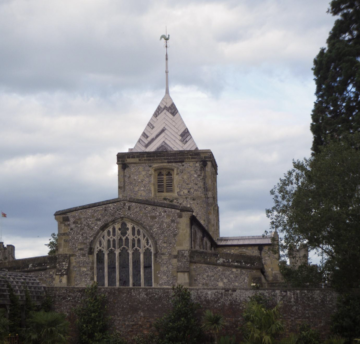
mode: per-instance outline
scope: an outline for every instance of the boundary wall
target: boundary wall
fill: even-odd
[[[301,322],[306,322],[319,331],[322,336],[328,336],[330,332],[330,326],[331,316],[336,308],[337,293],[330,289],[265,289],[257,290],[217,288],[189,288],[193,301],[200,303],[202,312],[208,309],[224,316],[227,324],[224,334],[237,336],[237,340],[241,338],[241,331],[239,327],[243,324],[242,315],[246,301],[255,294],[263,294],[275,304],[281,302],[281,313],[288,332],[295,332]],[[140,334],[149,332],[152,324],[156,319],[166,314],[171,308],[170,300],[173,293],[171,288],[147,288],[111,287],[103,288],[99,287],[99,292],[107,295],[108,305],[108,313],[111,317],[113,329],[121,332],[124,337],[128,339]],[[75,316],[73,309],[79,305],[81,300],[84,296],[85,288],[79,287],[47,287],[47,290],[52,298],[55,310],[59,312],[64,312],[74,325]]]

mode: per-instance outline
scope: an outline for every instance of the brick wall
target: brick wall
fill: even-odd
[[[240,340],[242,332],[237,329],[242,325],[242,314],[245,303],[249,298],[257,293],[263,294],[277,303],[281,302],[281,312],[288,331],[296,331],[298,325],[302,322],[307,322],[324,336],[329,334],[331,315],[335,310],[337,294],[333,291],[328,289],[304,289],[300,290],[292,289],[271,290],[267,289],[257,291],[246,289],[206,288],[190,288],[193,300],[201,305],[202,311],[209,309],[224,316],[227,323],[225,333],[231,335],[235,333]],[[155,319],[162,316],[170,310],[171,288],[99,288],[100,292],[106,294],[108,301],[108,313],[112,317],[113,327],[122,333],[124,337],[131,338],[135,335],[148,332]],[[65,288],[47,288],[54,300],[54,306],[57,311],[65,312],[70,318],[74,320],[73,308],[77,306],[84,294],[84,288],[69,287]]]

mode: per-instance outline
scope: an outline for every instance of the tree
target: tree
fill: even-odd
[[[203,318],[203,328],[208,331],[211,332],[214,337],[215,341],[215,344],[219,343],[218,342],[218,337],[219,333],[223,328],[226,324],[224,319],[222,315],[218,314],[215,314],[209,310],[206,310],[204,315]]]
[[[85,296],[80,305],[76,310],[78,331],[79,331],[79,344],[89,344],[101,342],[107,338],[108,334],[108,324],[109,318],[107,315],[106,296],[98,293],[97,283],[93,283],[90,287],[86,288],[85,292]]]
[[[45,244],[49,249],[48,255],[55,255],[57,253],[58,245],[58,235],[54,233],[52,233],[48,244]]]
[[[201,338],[203,334],[202,333],[201,326],[197,312],[200,306],[192,301],[190,292],[182,286],[180,285],[172,289],[174,293],[171,300],[172,306],[171,312],[155,322],[155,327],[158,333],[157,344],[196,344],[202,342]]]
[[[354,294],[345,294],[340,296],[337,302],[336,312],[332,316],[332,332],[346,339],[346,344],[353,343],[355,338],[360,338],[360,295]]]
[[[7,317],[6,310],[4,309],[0,309],[0,344],[7,343],[8,343],[7,339],[9,334],[9,321]]]
[[[335,16],[340,16],[335,22],[327,40],[327,48],[322,48],[314,61],[314,65],[313,69],[316,83],[316,100],[312,114],[312,119],[311,130],[313,134],[313,143],[312,150],[317,154],[321,146],[327,144],[329,140],[336,138],[340,138],[347,133],[351,134],[360,131],[360,0],[332,0],[330,4],[330,8],[328,12]]]
[[[243,315],[245,321],[244,332],[245,343],[252,344],[270,344],[275,343],[278,337],[284,330],[284,325],[280,319],[279,304],[272,308],[267,306],[268,301],[263,297],[257,295],[252,297],[246,305]]]
[[[310,250],[316,250],[324,259],[325,271],[329,272],[333,286],[340,288],[360,287],[360,187],[359,183],[360,179],[360,133],[352,135],[345,135],[339,143],[330,141],[327,145],[322,147],[317,155],[308,159],[293,162],[293,169],[289,171],[271,191],[275,205],[266,212],[271,221],[271,228],[278,231],[282,237],[280,241],[280,248],[284,253],[290,247],[306,243]]]
[[[21,334],[22,317],[21,312],[21,307],[20,303],[19,298],[15,293],[13,288],[12,287],[9,282],[7,282],[7,286],[9,293],[10,306],[9,311],[9,330],[10,334],[14,335],[18,335]]]
[[[29,326],[27,333],[27,338],[26,343],[58,344],[67,343],[67,341],[69,330],[69,324],[64,315],[59,313],[53,312],[47,312],[42,311],[38,312],[33,312],[28,320]]]

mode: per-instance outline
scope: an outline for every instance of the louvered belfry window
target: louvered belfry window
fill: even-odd
[[[169,170],[160,170],[162,171],[157,171],[157,193],[172,193],[174,190],[174,177],[173,179],[174,172]]]
[[[103,231],[98,239],[95,248],[95,279],[99,286],[153,286],[153,246],[148,236],[136,225],[128,221],[121,221],[123,222],[112,225]]]

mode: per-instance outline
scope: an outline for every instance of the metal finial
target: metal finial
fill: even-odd
[[[169,94],[169,90],[168,73],[169,73],[168,68],[168,61],[167,46],[168,48],[167,43],[170,38],[170,35],[161,35],[160,40],[163,39],[165,40],[166,56],[166,71],[165,69],[166,76],[166,94]]]

